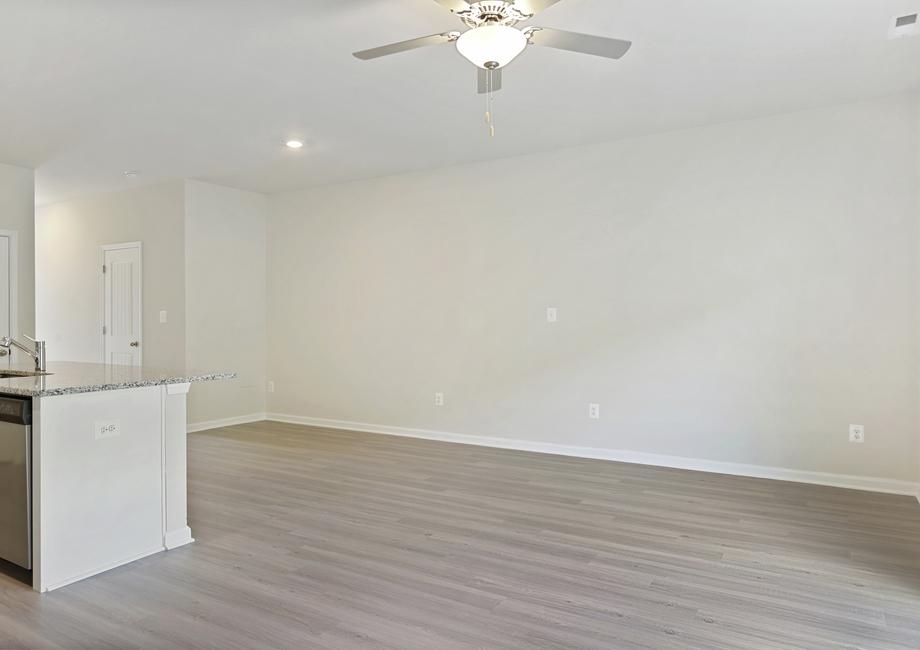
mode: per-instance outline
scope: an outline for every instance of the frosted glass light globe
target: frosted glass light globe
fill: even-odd
[[[527,47],[527,38],[520,30],[506,25],[496,24],[486,24],[464,32],[456,42],[457,49],[461,54],[479,68],[499,68],[503,67],[515,59]]]

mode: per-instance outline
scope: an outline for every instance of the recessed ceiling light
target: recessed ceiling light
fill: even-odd
[[[290,140],[285,143],[288,148],[293,149],[299,149],[303,147],[304,143],[299,140]]]
[[[135,170],[128,170],[123,172],[124,176],[128,178],[134,178],[138,176],[139,172]]]

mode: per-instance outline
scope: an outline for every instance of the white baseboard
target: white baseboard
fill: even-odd
[[[920,483],[891,479],[810,471],[672,456],[625,450],[573,446],[522,440],[453,433],[293,415],[277,413],[266,413],[266,420],[333,429],[339,429],[498,448],[621,462],[705,472],[821,485],[885,493],[915,496],[920,502]]]
[[[217,428],[242,424],[247,424],[267,420],[266,413],[253,413],[234,417],[188,424],[187,429],[188,434]]]
[[[171,531],[167,531],[164,537],[164,546],[166,550],[172,550],[193,543],[194,541],[190,527],[186,526],[179,529]]]
[[[161,546],[103,565],[97,567],[91,570],[73,577],[71,577],[51,585],[44,585],[35,590],[43,593],[56,590],[118,567],[131,563],[144,558],[164,551],[163,546]]]

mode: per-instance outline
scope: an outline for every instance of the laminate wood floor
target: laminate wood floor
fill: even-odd
[[[920,506],[915,499],[837,489],[261,422],[190,435],[190,521],[198,543],[129,565],[42,597],[0,572],[0,648],[372,648],[447,650],[455,648],[836,649],[920,649]]]

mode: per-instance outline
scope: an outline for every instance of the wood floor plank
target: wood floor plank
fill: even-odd
[[[823,487],[271,423],[256,423],[194,434],[189,437],[189,517],[197,542],[191,546],[148,558],[41,597],[0,567],[0,648],[277,648],[433,650],[550,648],[760,650],[920,649],[920,505],[912,498]]]

